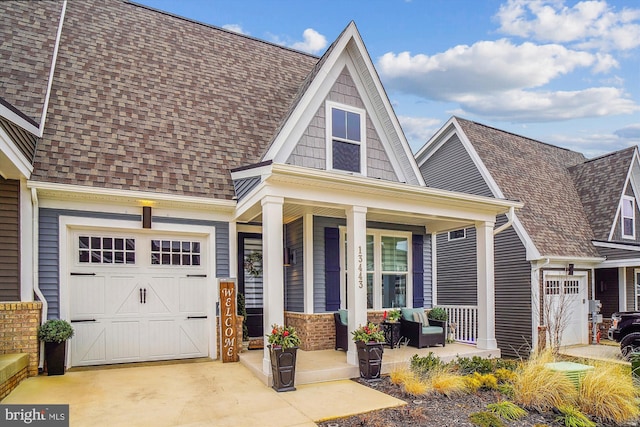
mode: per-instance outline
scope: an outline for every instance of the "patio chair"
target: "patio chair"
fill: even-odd
[[[434,346],[440,344],[444,347],[446,340],[446,321],[442,321],[433,319],[428,319],[423,308],[416,308],[412,309],[406,308],[401,308],[402,314],[400,321],[401,323],[401,335],[407,339],[409,345],[419,348]]]
[[[335,350],[341,349],[347,352],[348,348],[348,337],[347,314],[347,310],[339,310],[338,312],[334,312],[335,332]]]

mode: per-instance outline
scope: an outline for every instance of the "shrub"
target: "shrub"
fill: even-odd
[[[404,391],[409,394],[415,396],[423,395],[430,391],[428,383],[417,377],[413,376],[410,376],[405,379],[402,386]]]
[[[517,378],[517,374],[511,370],[504,368],[498,368],[494,373],[495,376],[499,382],[503,383],[507,382],[509,383],[513,383]]]
[[[557,422],[561,423],[567,427],[596,427],[596,424],[588,418],[576,408],[571,405],[562,405],[557,408],[561,415],[559,415],[556,419]]]
[[[395,368],[390,372],[389,376],[392,383],[397,385],[402,384],[409,379],[414,376],[413,372],[406,368]]]
[[[444,364],[438,356],[435,356],[433,352],[428,352],[430,353],[426,356],[421,357],[416,354],[414,354],[410,360],[410,369],[417,375],[422,377],[426,376],[428,372],[432,370],[437,368],[441,368]]]
[[[439,393],[449,397],[461,395],[466,393],[468,389],[465,379],[459,375],[452,372],[445,368],[439,368],[431,371],[428,376],[428,381],[430,382],[431,388]]]
[[[491,403],[487,405],[487,409],[491,412],[496,414],[502,418],[509,421],[515,421],[527,415],[526,411],[513,403],[509,401],[502,401],[497,403]]]
[[[640,411],[635,400],[636,396],[636,390],[629,374],[621,366],[610,363],[606,364],[602,363],[587,373],[581,383],[578,399],[578,405],[581,410],[605,422],[613,422],[617,424],[636,418],[640,415]]]
[[[469,420],[475,425],[481,427],[502,427],[505,425],[500,418],[496,415],[490,412],[485,411],[469,414]]]
[[[445,321],[448,319],[448,315],[445,309],[441,307],[434,307],[428,311],[428,318],[431,319]]]
[[[514,393],[514,401],[518,404],[527,408],[532,408],[542,412],[559,406],[573,403],[577,397],[577,391],[573,383],[562,373],[545,368],[545,364],[553,360],[550,351],[540,354],[526,362],[519,371],[517,378],[513,383]]]
[[[50,342],[61,343],[73,337],[74,331],[70,323],[64,320],[58,319],[49,319],[38,328],[38,340],[45,342]]]
[[[486,359],[478,356],[474,356],[471,358],[458,358],[455,363],[462,375],[473,374],[474,372],[478,372],[482,374],[490,373],[494,371],[495,364],[493,359]]]

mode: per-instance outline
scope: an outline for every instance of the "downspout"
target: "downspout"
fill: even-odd
[[[55,42],[47,87],[40,123],[38,129],[39,137],[43,137],[44,129],[48,107],[55,70],[58,52],[62,33],[63,24],[66,12],[67,0],[64,0],[61,11],[60,19]]]
[[[507,222],[494,230],[493,233],[494,236],[498,234],[508,228],[512,226],[514,219],[514,215],[515,209],[512,205],[512,207],[510,207],[509,212],[506,214],[507,218]]]
[[[31,196],[33,208],[32,221],[32,232],[33,240],[32,244],[33,256],[33,288],[34,292],[42,304],[42,309],[41,324],[46,321],[48,313],[48,304],[39,286],[39,252],[38,248],[39,242],[39,205],[37,191],[35,188],[31,188]],[[44,343],[40,343],[39,369],[43,369],[44,359],[43,355],[44,347]]]

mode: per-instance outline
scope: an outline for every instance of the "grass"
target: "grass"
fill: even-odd
[[[557,408],[561,414],[555,420],[561,423],[567,427],[596,427],[596,424],[592,421],[586,416],[577,408],[571,405],[562,405]]]
[[[487,409],[491,412],[496,414],[502,418],[508,421],[515,421],[527,415],[527,412],[512,402],[508,401],[500,401],[502,402],[488,404]]]

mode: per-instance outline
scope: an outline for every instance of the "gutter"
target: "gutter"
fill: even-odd
[[[35,188],[31,188],[31,196],[33,208],[32,221],[32,231],[33,241],[32,245],[33,255],[33,288],[34,292],[42,304],[41,324],[46,321],[48,313],[48,304],[39,286],[39,261],[38,242],[39,238],[38,234],[39,228],[39,205],[37,191]],[[39,368],[42,369],[44,364],[44,343],[40,342],[40,347]]]
[[[494,236],[512,226],[514,220],[515,214],[515,209],[512,205],[506,214],[507,218],[507,222],[494,230],[493,233]]]

